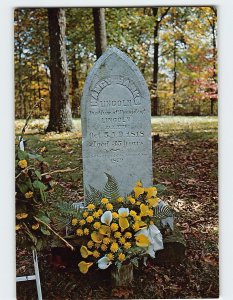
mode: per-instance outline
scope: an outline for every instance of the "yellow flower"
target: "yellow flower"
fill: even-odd
[[[98,211],[96,211],[100,214],[98,215],[101,215],[103,214],[103,210],[102,209],[98,209]]]
[[[119,220],[119,226],[121,227],[121,231],[123,231],[129,227],[129,222],[127,218],[128,217],[120,217]]]
[[[132,237],[132,233],[130,232],[126,232],[124,236],[125,236],[126,239],[130,239]]]
[[[89,233],[89,229],[88,228],[84,228],[83,233],[84,231],[84,235],[88,235]]]
[[[90,254],[91,256],[93,252],[89,251],[86,246],[81,246],[80,251],[81,254],[83,258],[87,258]]]
[[[95,209],[95,205],[93,204],[89,204],[87,207],[88,210],[94,210]]]
[[[94,220],[93,216],[88,216],[86,219],[87,223],[92,223]]]
[[[140,247],[148,247],[150,243],[149,239],[148,238],[148,237],[143,234],[139,234],[139,235],[135,237],[136,241],[136,245]]]
[[[34,192],[30,191],[26,193],[25,194],[25,198],[28,199],[33,197],[33,193]]]
[[[139,182],[136,182],[135,186],[140,187],[142,187],[142,185],[141,181],[137,181]]]
[[[149,209],[148,214],[149,217],[153,217],[154,213],[155,212],[151,209]]]
[[[19,219],[24,219],[28,217],[28,214],[26,213],[18,213],[17,215],[16,213],[16,218]]]
[[[111,230],[109,226],[105,225],[101,225],[100,230],[99,228],[99,232],[103,235],[110,236],[111,232]]]
[[[122,262],[125,260],[125,254],[121,253],[120,253],[118,257],[118,259],[121,263]]]
[[[95,211],[93,214],[94,219],[95,218],[98,218],[100,215],[98,211]]]
[[[103,239],[104,236],[98,232],[95,231],[91,233],[91,237],[94,242],[97,243],[101,243]]]
[[[115,223],[112,223],[110,227],[113,232],[114,230],[114,232],[118,230],[119,226]]]
[[[141,216],[135,216],[134,219],[134,221],[141,221]]]
[[[111,251],[115,253],[117,252],[119,247],[117,243],[115,242],[113,242],[110,248]]]
[[[110,239],[106,237],[104,238],[103,239],[103,243],[107,245],[110,243]]]
[[[133,226],[133,229],[136,231],[140,230],[138,229],[142,229],[148,226],[147,225],[145,222],[141,221],[136,221]]]
[[[126,241],[124,237],[120,237],[122,238],[119,238],[119,242],[120,244],[124,244]]]
[[[95,222],[93,225],[94,229],[98,230],[101,226],[101,223],[99,222]]]
[[[104,251],[108,250],[107,249],[107,245],[106,244],[102,244],[101,246],[101,250]]]
[[[86,211],[83,213],[83,217],[86,218],[87,217],[89,213]]]
[[[132,225],[132,228],[135,230],[133,231],[138,231],[140,228],[139,224],[140,223],[136,222]]]
[[[150,225],[154,225],[154,222],[152,221],[150,221]]]
[[[117,202],[121,203],[125,200],[124,199],[123,197],[119,197],[118,199],[117,197]]]
[[[149,207],[156,207],[158,204],[159,198],[150,198],[152,199],[148,199]]]
[[[100,255],[100,253],[96,250],[94,250],[93,253],[93,257],[98,258]]]
[[[73,220],[72,218],[71,224],[74,226],[78,224],[78,221],[75,217]]]
[[[79,223],[81,226],[87,223],[86,222],[84,219],[83,220],[82,218],[79,222]]]
[[[101,201],[102,204],[107,204],[109,202],[107,198],[103,198]]]
[[[112,214],[113,219],[114,217],[115,219],[119,217],[118,213],[114,212]]]
[[[94,242],[90,240],[89,242],[88,240],[87,246],[90,250],[94,245]]]
[[[131,204],[135,204],[136,200],[131,196],[129,196],[128,199],[129,200]]]
[[[99,243],[95,243],[95,245],[94,245],[96,249],[99,249],[100,248],[100,244]]]
[[[126,242],[123,247],[126,249],[132,248],[131,247],[131,243],[130,242]]]
[[[120,238],[121,236],[121,232],[115,232],[114,235],[115,238]]]
[[[133,210],[130,210],[130,215],[134,217],[138,214]]]
[[[135,196],[137,198],[144,193],[144,188],[137,186],[135,186],[133,190],[134,190]]]
[[[37,224],[33,224],[32,227],[33,230],[37,230],[39,227],[40,226],[39,223],[35,223]]]
[[[17,224],[15,227],[15,229],[16,231],[20,229],[21,227],[21,225]]]
[[[27,167],[27,161],[25,160],[20,160],[18,163],[19,166],[23,169]]]
[[[79,268],[81,273],[86,274],[87,273],[89,268],[94,264],[92,263],[86,263],[85,261],[81,261],[78,265]]]
[[[94,220],[93,216],[87,216],[86,219],[87,224],[88,223],[92,223]]]
[[[77,235],[79,236],[83,236],[83,230],[81,229],[77,229],[76,232]]]
[[[141,210],[140,215],[143,216],[147,216],[149,211],[149,207],[147,205],[143,204],[141,204],[140,207],[140,212]]]
[[[105,256],[107,256],[109,260],[113,260],[114,259],[114,255],[111,253],[109,253]]]
[[[139,205],[137,206],[141,205],[141,201],[136,201],[136,205]]]
[[[150,188],[145,188],[145,192],[147,193],[146,198],[149,199],[152,197],[156,197],[157,193],[157,188],[155,187],[148,187]]]
[[[106,206],[107,211],[108,210],[112,210],[113,209],[113,205],[111,203],[107,203]]]

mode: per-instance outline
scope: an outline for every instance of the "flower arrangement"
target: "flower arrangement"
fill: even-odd
[[[50,219],[46,212],[47,198],[47,194],[51,187],[51,176],[42,176],[41,171],[46,164],[41,154],[32,154],[24,150],[24,145],[22,140],[20,143],[20,149],[16,149],[15,173],[16,183],[16,191],[15,195],[16,199],[16,223],[15,227],[17,234],[17,241],[27,247],[35,247],[38,249],[44,248],[43,242],[47,243],[46,237],[50,235],[50,230],[48,230]]]
[[[163,248],[163,238],[159,228],[162,224],[161,221],[171,217],[171,211],[167,207],[157,196],[157,187],[143,187],[142,183],[138,181],[133,189],[132,193],[125,197],[116,197],[117,193],[111,193],[112,197],[102,197],[101,193],[94,190],[95,194],[99,196],[99,201],[89,201],[85,208],[79,210],[77,217],[71,219],[71,228],[77,239],[81,239],[80,252],[83,259],[77,264],[81,273],[86,274],[91,267],[95,264],[101,269],[107,269],[110,265],[114,265],[119,269],[122,265],[130,262],[137,266],[141,258],[148,256],[155,257],[155,252]],[[113,178],[108,174],[108,179],[113,182]],[[87,196],[93,200],[93,198],[87,192]]]

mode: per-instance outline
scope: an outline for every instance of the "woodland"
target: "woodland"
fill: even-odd
[[[53,89],[51,85],[52,78],[53,52],[57,50],[52,47],[55,24],[59,19],[64,31],[63,37],[66,50],[64,54],[65,66],[66,97],[70,103],[73,118],[80,117],[80,100],[84,83],[88,73],[96,60],[108,46],[115,46],[127,54],[139,68],[147,82],[151,96],[152,115],[217,115],[217,11],[215,7],[161,7],[145,8],[65,8],[56,20],[53,14],[58,14],[58,10],[41,8],[15,9],[15,113],[17,119],[25,118],[32,107],[38,100],[42,100],[34,114],[34,118],[42,118],[48,116],[51,107],[50,98]]]
[[[160,7],[119,8],[16,8],[14,14],[15,112],[16,180],[16,276],[25,276],[34,273],[31,248],[24,243],[29,241],[37,248],[43,299],[112,299],[219,298],[218,205],[218,124],[217,51],[217,7]],[[61,246],[61,236],[65,237],[66,224],[60,227],[58,210],[59,204],[65,201],[71,203],[84,201],[82,150],[81,112],[80,107],[83,88],[88,74],[96,61],[109,46],[115,46],[128,55],[143,74],[150,92],[153,166],[153,185],[162,187],[158,198],[167,203],[173,212],[176,226],[182,237],[183,253],[175,252],[173,246],[159,259],[149,258],[146,265],[141,263],[135,268],[133,281],[127,286],[111,287],[111,269],[103,270],[95,268],[84,274],[78,264],[79,257],[71,254],[68,247]],[[37,299],[36,283],[32,280],[17,283],[17,300]],[[67,246],[72,240],[66,239]],[[54,239],[53,232],[58,233]]]

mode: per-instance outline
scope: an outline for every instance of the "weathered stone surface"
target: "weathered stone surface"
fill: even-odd
[[[82,144],[84,183],[84,187],[87,189],[89,184],[98,189],[103,189],[107,179],[104,173],[108,173],[116,178],[119,184],[121,195],[130,193],[136,181],[141,180],[145,186],[152,185],[152,160],[151,137],[151,112],[149,92],[143,77],[136,65],[122,52],[115,47],[111,47],[100,57],[87,77],[83,93],[81,104],[82,132]]]

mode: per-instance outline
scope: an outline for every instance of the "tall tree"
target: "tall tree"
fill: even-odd
[[[171,7],[165,8],[165,10],[163,10],[163,8],[154,7],[153,9],[152,7],[153,13],[154,18],[155,16],[154,35],[154,57],[153,76],[153,84],[156,91],[157,92],[153,95],[155,96],[152,103],[152,115],[155,116],[159,114],[159,99],[157,91],[158,85],[159,62],[159,33],[160,25],[162,21],[167,14],[170,8]]]
[[[105,12],[104,8],[93,8],[94,27],[95,35],[96,54],[97,58],[99,58],[106,49],[107,45],[106,29],[105,22]]]
[[[65,10],[62,8],[48,8],[48,20],[49,36],[50,58],[51,87],[51,100],[49,120],[49,124],[46,131],[52,131],[61,132],[68,131],[72,130],[72,118],[71,109],[69,101],[69,86],[68,71],[66,55],[65,36],[66,21],[65,14]]]

